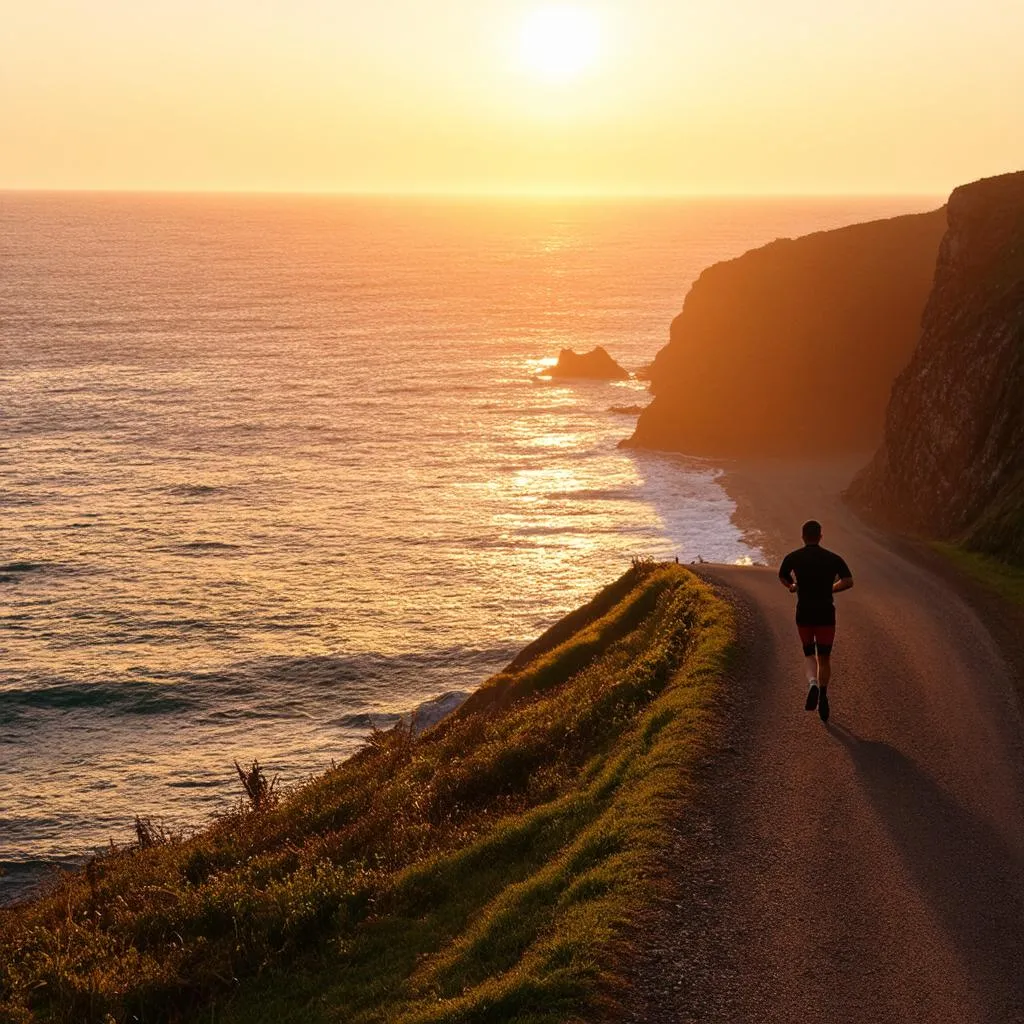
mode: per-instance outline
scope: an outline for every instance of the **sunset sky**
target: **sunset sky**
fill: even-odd
[[[570,5],[512,0],[29,0],[0,0],[0,188],[649,193],[943,193],[962,181],[1024,167],[1024,4],[1017,0],[858,0],[857,4],[806,0],[580,0]]]

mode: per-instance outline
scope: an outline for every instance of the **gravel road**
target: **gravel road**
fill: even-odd
[[[793,619],[793,598],[778,584],[774,568],[702,566],[700,571],[735,604],[740,624],[741,648],[723,699],[721,741],[700,774],[696,804],[675,826],[669,890],[643,931],[629,1003],[630,1018],[639,1022],[873,1022],[948,1024],[1024,1022],[1024,728],[1007,631],[992,633],[947,574],[908,554],[902,545],[866,527],[837,499],[842,470],[780,465],[739,468],[728,483],[742,497],[740,516],[756,533],[773,565],[785,549],[799,545],[799,523],[813,515],[825,522],[824,544],[845,556],[855,576],[855,589],[840,596],[829,725],[803,710],[806,685]]]

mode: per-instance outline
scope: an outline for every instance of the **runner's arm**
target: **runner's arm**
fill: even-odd
[[[853,587],[854,583],[852,573],[843,558],[837,556],[836,561],[836,580],[832,586],[832,593],[836,594],[849,589]]]
[[[796,592],[797,587],[794,579],[789,557],[788,555],[783,561],[780,567],[778,575],[781,584],[787,588],[790,592]]]

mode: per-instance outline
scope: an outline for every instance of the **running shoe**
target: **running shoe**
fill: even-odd
[[[818,704],[818,710],[820,718],[824,722],[828,722],[830,708],[829,707],[829,702],[826,690],[822,689],[820,692],[820,698]]]
[[[817,683],[811,683],[808,692],[805,705],[805,710],[812,711],[819,705],[819,687]]]

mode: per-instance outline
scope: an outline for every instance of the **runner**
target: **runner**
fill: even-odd
[[[853,587],[852,574],[843,558],[821,546],[822,528],[820,523],[811,519],[802,526],[803,547],[788,554],[780,565],[779,576],[781,583],[797,595],[796,621],[804,653],[809,688],[805,705],[807,711],[818,710],[821,720],[826,723],[830,714],[827,688],[831,675],[830,658],[835,636],[835,611],[833,595]]]

